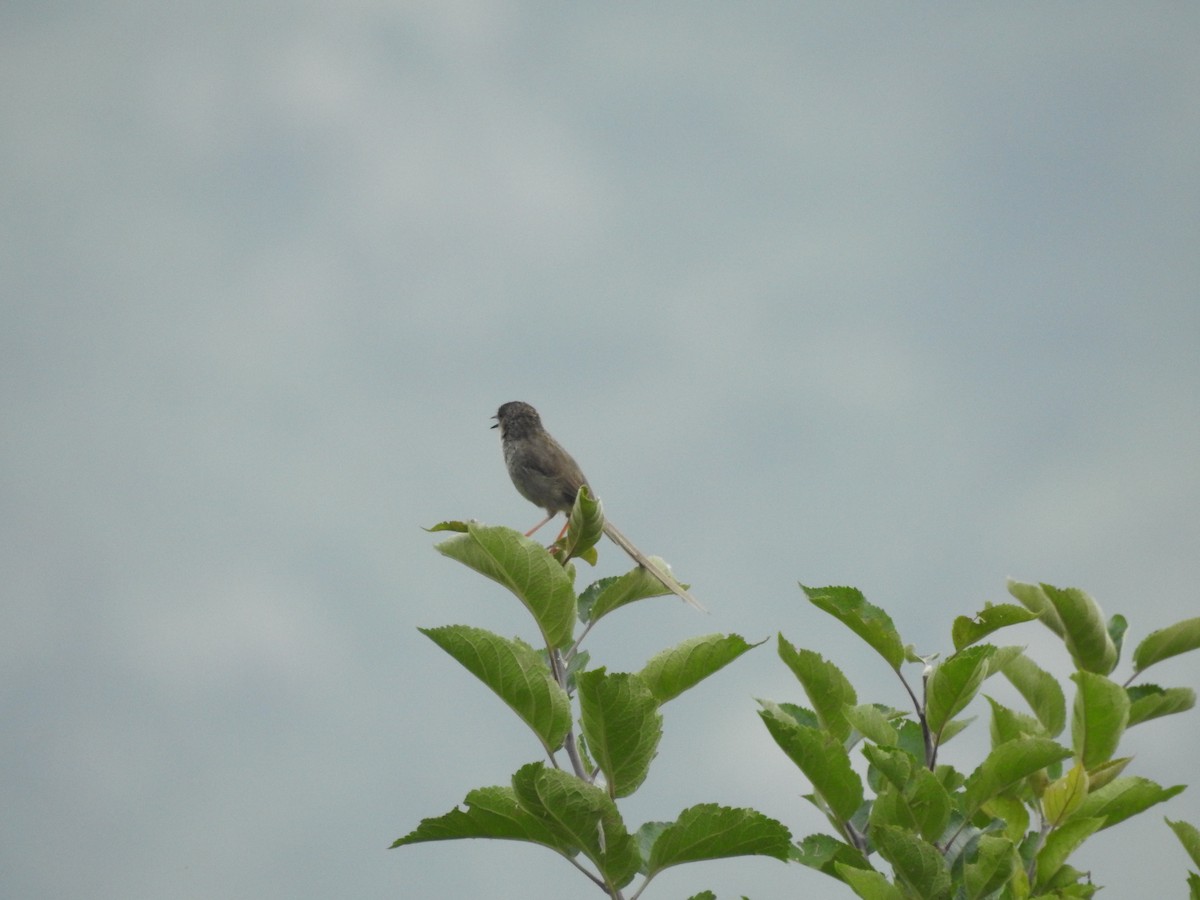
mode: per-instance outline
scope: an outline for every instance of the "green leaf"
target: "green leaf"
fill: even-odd
[[[679,695],[759,644],[750,644],[739,635],[714,634],[692,638],[659,653],[649,660],[639,675],[649,687],[660,705]]]
[[[697,805],[683,811],[675,823],[665,828],[653,844],[648,863],[648,878],[669,867],[683,863],[739,856],[761,855],[787,861],[792,837],[787,828],[777,821],[751,809],[736,809],[709,803]]]
[[[603,773],[612,797],[624,797],[634,792],[647,775],[662,735],[662,720],[657,701],[647,684],[638,675],[623,673],[608,674],[602,667],[581,674],[577,680],[580,703],[582,730],[593,758]]]
[[[520,599],[533,616],[547,644],[553,647],[565,647],[571,643],[576,613],[575,597],[570,577],[561,565],[539,544],[508,528],[468,523],[468,533],[438,543],[435,548],[444,555],[456,560],[504,586]]]
[[[1078,898],[1085,900],[1094,896],[1100,887],[1083,879],[1090,879],[1090,873],[1081,871],[1069,865],[1064,864],[1057,873],[1044,887],[1044,893],[1038,892],[1038,900],[1048,897],[1059,898]]]
[[[1087,798],[1077,811],[1075,815],[1082,818],[1095,817],[1105,818],[1104,828],[1110,827],[1157,804],[1168,800],[1184,790],[1186,786],[1180,785],[1164,788],[1150,780],[1135,776],[1118,777],[1100,788],[1091,791]]]
[[[1111,758],[1115,752],[1128,720],[1129,700],[1124,688],[1101,675],[1078,670],[1070,676],[1078,684],[1072,716],[1072,742],[1074,750],[1088,769]]]
[[[427,533],[433,533],[445,531],[464,533],[468,532],[469,524],[467,521],[459,520],[446,520],[424,529]]]
[[[1037,618],[1037,614],[1014,604],[1004,604],[994,605],[987,603],[984,608],[973,618],[962,616],[955,618],[952,628],[952,638],[956,651],[975,643],[998,629],[1030,621]]]
[[[866,900],[905,900],[905,894],[898,888],[890,883],[884,875],[870,868],[857,868],[837,861],[835,867],[837,876],[849,886],[857,896]]]
[[[601,502],[593,496],[587,485],[583,485],[578,491],[568,518],[568,527],[560,542],[564,554],[558,558],[565,560],[577,557],[582,558],[594,564],[596,554],[587,554],[598,542],[603,534],[604,517]]]
[[[572,846],[593,862],[606,882],[618,888],[630,882],[642,864],[634,839],[628,832],[615,805],[605,791],[562,770],[547,768],[541,762],[525,765],[513,775],[513,790],[519,804],[532,815],[540,819]]]
[[[1062,732],[1066,722],[1065,697],[1057,680],[1026,656],[1022,655],[1011,660],[1004,665],[1002,671],[1030,706],[1050,737],[1055,737]]]
[[[1141,641],[1134,652],[1133,658],[1135,674],[1143,671],[1154,664],[1176,655],[1196,649],[1200,646],[1200,616],[1182,621],[1166,628],[1155,631]]]
[[[976,770],[968,777],[961,800],[963,813],[969,818],[987,801],[1022,779],[1046,767],[1071,755],[1071,751],[1046,738],[1030,738],[1025,740],[1011,741],[994,748]]]
[[[890,617],[885,611],[867,602],[861,592],[854,588],[837,587],[810,588],[800,584],[812,604],[836,618],[857,634],[881,655],[894,670],[898,671],[905,658],[903,642]]]
[[[1190,823],[1182,820],[1173,821],[1169,819],[1164,820],[1172,829],[1195,865],[1200,866],[1200,830]]]
[[[1104,615],[1096,601],[1085,592],[1075,588],[1060,589],[1043,583],[1041,588],[1056,610],[1065,629],[1064,641],[1078,669],[1106,676],[1115,668],[1117,661],[1117,651],[1105,624]]]
[[[901,716],[898,712],[876,704],[865,704],[845,707],[844,714],[851,726],[869,740],[877,744],[887,746],[897,746],[900,740],[898,731],[891,723],[890,718]]]
[[[975,720],[975,717],[970,717],[966,719],[957,719],[947,722],[942,728],[939,740],[939,745],[944,745],[948,743],[958,734],[966,728],[969,724]]]
[[[1123,639],[1128,627],[1127,621],[1125,617],[1119,614],[1111,617],[1108,622],[1106,629],[1116,649],[1119,660],[1123,643]]]
[[[896,825],[918,833],[927,840],[933,841],[940,837],[949,820],[952,804],[949,794],[932,772],[920,765],[905,752],[866,745],[863,749],[864,756],[887,778],[890,789],[880,792],[871,810],[870,819],[872,825]]]
[[[896,827],[885,826],[873,829],[871,835],[881,856],[892,865],[898,881],[919,897],[929,900],[944,900],[951,896],[951,882],[949,869],[941,853],[933,845],[914,834]]]
[[[838,870],[839,865],[857,869],[870,870],[871,866],[859,850],[841,840],[825,834],[814,834],[806,837],[792,848],[789,859],[844,881]]]
[[[587,613],[587,620],[594,622],[621,607],[644,599],[667,595],[671,593],[648,569],[640,565],[620,576],[602,579],[595,583],[600,587]],[[658,557],[651,557],[653,561],[658,561]]]
[[[1134,757],[1124,757],[1109,760],[1094,767],[1088,771],[1088,791],[1091,792],[1099,789],[1119,776],[1132,760]]]
[[[536,734],[549,755],[561,745],[571,725],[571,708],[569,699],[537,652],[519,639],[509,640],[482,629],[460,624],[442,627],[418,629],[494,691]]]
[[[1102,827],[1104,820],[1099,818],[1076,817],[1050,832],[1037,855],[1037,870],[1035,886],[1043,887],[1049,884],[1065,863],[1068,857],[1089,837]]]
[[[938,664],[929,679],[926,702],[926,713],[930,730],[937,735],[951,718],[966,707],[978,691],[988,672],[989,661],[996,648],[986,644],[967,648]]]
[[[1036,614],[1047,627],[1061,638],[1065,638],[1065,628],[1054,606],[1048,598],[1040,585],[1019,582],[1010,578],[1007,582],[1007,588],[1010,594],[1032,612]]]
[[[792,703],[785,702],[774,705],[776,710],[785,713],[798,724],[809,727],[819,729],[819,723],[816,713],[806,708]],[[765,702],[760,700],[760,705]]]
[[[1041,723],[1033,717],[1010,709],[989,696],[984,695],[993,710],[990,729],[992,746],[998,746],[1009,741],[1026,737],[1048,737]]]
[[[1082,764],[1077,763],[1065,774],[1048,785],[1043,794],[1042,799],[1044,818],[1051,827],[1058,827],[1075,813],[1087,797],[1089,789],[1089,779],[1087,771]]]
[[[857,696],[853,687],[843,673],[832,663],[825,660],[821,655],[810,650],[798,650],[780,634],[778,638],[778,654],[801,683],[814,708],[821,726],[843,741],[848,737],[851,727],[844,714],[844,706],[857,704]]]
[[[1012,796],[1003,794],[994,797],[982,805],[981,811],[988,816],[1001,820],[1004,824],[1003,834],[1016,845],[1024,836],[1029,827],[1030,818],[1028,810],[1020,800]]]
[[[573,845],[537,817],[529,813],[519,805],[511,788],[496,786],[473,790],[465,797],[466,809],[455,809],[440,817],[423,819],[417,829],[392,843],[391,848],[423,842],[472,838],[485,838],[516,840],[544,845],[568,857],[574,850]]]
[[[1128,727],[1159,717],[1189,710],[1194,707],[1196,698],[1195,691],[1189,688],[1175,688],[1165,689],[1156,685],[1138,685],[1126,689],[1130,702]]]
[[[988,834],[980,835],[974,860],[964,866],[963,885],[965,892],[965,900],[982,900],[999,892],[1009,881],[1014,873],[1020,866],[1020,859],[1013,842],[1004,837]]]
[[[835,816],[842,822],[849,820],[863,803],[863,789],[861,779],[852,769],[848,755],[841,742],[827,732],[797,724],[791,716],[772,703],[760,701],[763,707],[760,714],[774,740],[801,770]]]

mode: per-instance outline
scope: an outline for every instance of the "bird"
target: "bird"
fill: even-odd
[[[500,406],[492,428],[499,428],[506,466],[511,479],[518,492],[527,500],[546,511],[547,516],[524,535],[530,536],[561,512],[570,514],[580,487],[588,483],[578,463],[543,427],[539,413],[532,405],[518,401],[509,401]],[[708,612],[688,591],[641,551],[605,517],[602,531],[615,543],[673,593],[701,612]]]

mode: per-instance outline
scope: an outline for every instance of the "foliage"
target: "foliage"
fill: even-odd
[[[556,852],[612,898],[638,898],[657,875],[673,865],[744,855],[768,856],[817,869],[866,900],[1014,900],[1092,897],[1100,887],[1069,861],[1088,838],[1179,794],[1183,785],[1165,787],[1127,770],[1132,759],[1118,755],[1127,729],[1195,706],[1193,689],[1133,683],[1152,665],[1200,647],[1200,617],[1150,633],[1131,653],[1132,672],[1123,683],[1114,679],[1128,625],[1122,615],[1106,619],[1094,599],[1079,589],[1009,581],[1013,602],[986,606],[973,617],[959,616],[950,629],[953,653],[920,655],[904,642],[890,616],[851,587],[802,588],[809,602],[856,633],[894,673],[911,711],[862,700],[846,673],[821,655],[777,636],[776,652],[801,685],[810,705],[759,700],[766,731],[813,787],[805,797],[828,821],[831,833],[814,833],[794,843],[787,827],[755,810],[698,802],[670,821],[627,826],[617,803],[645,786],[662,737],[665,705],[756,646],[735,634],[694,637],[655,655],[637,672],[614,672],[593,664],[582,645],[593,627],[618,609],[669,592],[641,567],[575,591],[575,558],[593,562],[603,523],[601,504],[582,489],[563,537],[548,549],[507,528],[448,521],[430,530],[455,533],[436,549],[509,589],[532,617],[537,639],[508,638],[464,624],[420,629],[503,700],[533,734],[546,757],[517,769],[508,784],[471,790],[463,806],[424,821],[392,847],[439,840],[490,838],[535,843]],[[1038,620],[1060,638],[1073,668],[1069,689],[1017,646],[988,642],[1000,630]],[[939,749],[974,720],[965,716],[973,706],[987,712],[991,749],[967,772],[939,762]],[[1028,707],[1015,710],[984,692],[988,680],[999,673]],[[1200,834],[1191,823],[1166,820],[1199,868]],[[1188,877],[1190,897],[1200,900],[1200,873]]]
[[[627,826],[615,801],[635,793],[648,778],[662,736],[663,706],[754,647],[737,634],[697,636],[657,654],[636,673],[611,672],[592,663],[582,644],[593,627],[612,612],[644,599],[671,594],[641,566],[619,577],[601,579],[576,595],[573,558],[594,562],[603,524],[601,505],[585,489],[580,490],[565,536],[548,549],[510,529],[447,521],[430,530],[456,532],[436,549],[504,586],[525,606],[537,629],[539,647],[464,624],[420,629],[503,700],[536,737],[547,759],[527,764],[513,774],[510,784],[471,790],[464,807],[422,821],[416,829],[394,842],[393,847],[430,841],[476,838],[517,840],[541,845],[561,855],[612,898],[639,897],[654,877],[671,866],[735,856],[762,855],[786,861],[792,848],[790,833],[782,824],[756,811],[701,803],[682,810],[674,821]]]
[[[1082,590],[1009,581],[1009,591],[1020,604],[988,605],[973,618],[959,617],[950,629],[954,652],[943,660],[916,655],[903,641],[887,614],[850,587],[803,588],[810,602],[857,633],[895,673],[913,708],[908,714],[877,704],[861,704],[848,679],[833,663],[778,638],[778,654],[803,687],[813,708],[762,701],[760,714],[771,736],[814,786],[807,798],[823,812],[835,834],[814,834],[800,841],[791,858],[843,882],[861,898],[968,898],[978,900],[1093,896],[1099,887],[1067,861],[1088,838],[1180,793],[1184,786],[1163,787],[1143,777],[1122,774],[1131,760],[1116,755],[1126,729],[1149,719],[1190,709],[1196,700],[1192,689],[1130,685],[1149,666],[1200,646],[1200,619],[1190,619],[1147,636],[1133,652],[1134,672],[1124,684],[1113,680],[1127,624],[1119,615],[1106,622],[1098,604]],[[994,674],[1004,675],[1029,706],[1029,712],[1014,711],[989,696],[991,750],[970,773],[937,762],[940,747],[967,724],[960,717]],[[1061,638],[1075,669],[1069,723],[1064,687],[1019,648],[982,642],[1000,629],[1038,619]],[[1186,822],[1168,822],[1199,865],[1200,835]],[[904,673],[905,662],[923,666],[917,686]],[[1189,884],[1195,898],[1200,877],[1192,872]],[[865,761],[865,780],[855,767],[856,756]]]

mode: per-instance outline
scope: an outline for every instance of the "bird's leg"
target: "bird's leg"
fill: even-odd
[[[551,513],[540,521],[523,535],[526,537],[530,537],[553,518],[556,513]]]

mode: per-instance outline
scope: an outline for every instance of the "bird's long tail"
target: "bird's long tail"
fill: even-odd
[[[647,570],[675,595],[701,612],[709,612],[690,593],[659,565],[644,554],[606,518],[603,527],[604,533],[634,560]]]

